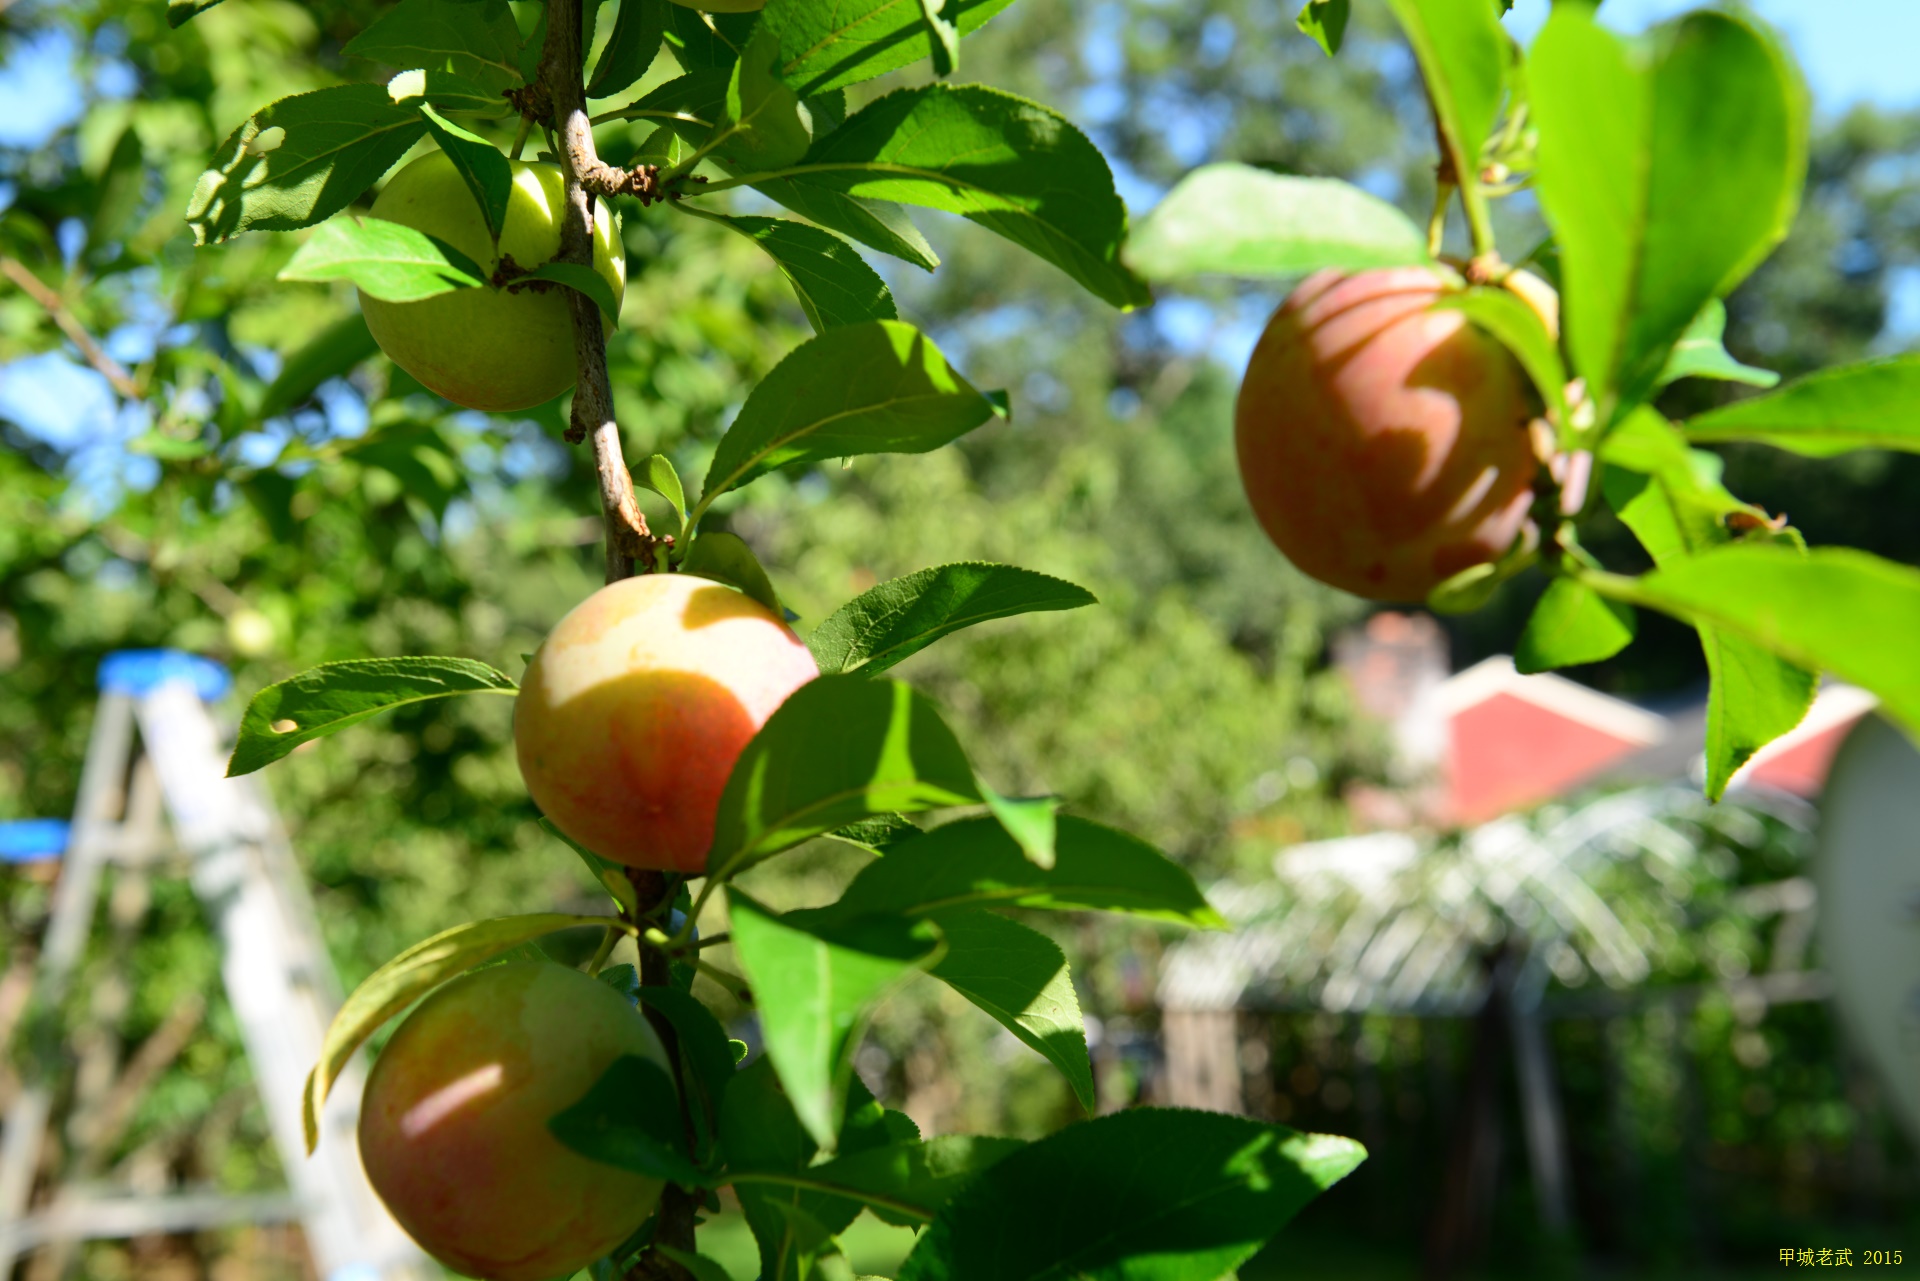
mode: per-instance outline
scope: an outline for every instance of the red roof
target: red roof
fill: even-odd
[[[1439,691],[1449,739],[1447,820],[1467,826],[1562,795],[1610,765],[1661,740],[1668,730],[1664,718],[1554,675],[1519,675],[1506,657],[1490,659],[1449,679]]]
[[[1733,778],[1731,786],[1752,786],[1770,788],[1809,798],[1820,795],[1837,749],[1855,724],[1878,706],[1878,698],[1861,688],[1833,683],[1822,689],[1800,726],[1761,749]]]

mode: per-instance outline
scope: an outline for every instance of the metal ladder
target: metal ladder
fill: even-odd
[[[32,987],[38,1017],[21,1025],[42,1042],[20,1058],[22,1078],[0,1128],[0,1281],[27,1252],[46,1246],[70,1250],[79,1241],[263,1222],[299,1222],[322,1281],[412,1281],[439,1274],[385,1211],[365,1179],[355,1138],[364,1065],[350,1065],[320,1117],[321,1142],[312,1158],[306,1156],[300,1115],[302,1090],[340,996],[303,877],[268,797],[256,778],[227,779],[222,739],[206,706],[230,684],[224,670],[204,658],[165,650],[110,654],[99,670],[100,699]],[[56,1183],[38,1206],[30,1204],[61,1079],[73,1066],[73,1047],[49,1041],[93,932],[106,866],[135,877],[182,862],[220,945],[222,979],[290,1187],[285,1194],[238,1197],[207,1191],[144,1195],[84,1183]]]

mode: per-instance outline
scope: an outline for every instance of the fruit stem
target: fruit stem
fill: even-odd
[[[603,933],[603,938],[588,966],[587,973],[591,976],[597,976],[605,965],[619,939],[625,931],[611,925]]]
[[[523,115],[519,125],[509,153],[510,159],[519,159],[530,134],[533,121]]]
[[[576,443],[591,436],[605,524],[605,580],[611,583],[634,575],[636,558],[651,568],[651,538],[624,461],[619,428],[614,416],[602,319],[597,305],[582,292],[566,289],[578,370],[567,440]],[[537,78],[548,93],[560,136],[556,154],[564,171],[565,205],[558,261],[591,266],[593,258],[594,199],[586,181],[606,168],[598,159],[585,104],[582,65],[580,0],[549,0],[547,31]]]

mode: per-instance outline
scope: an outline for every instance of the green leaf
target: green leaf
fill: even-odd
[[[1199,167],[1181,179],[1132,234],[1125,259],[1148,280],[1172,280],[1210,274],[1249,278],[1291,279],[1325,267],[1352,270],[1428,262],[1424,234],[1396,207],[1342,180],[1283,175],[1241,164],[1225,163]]]
[[[808,320],[818,334],[836,326],[897,318],[896,306],[885,281],[844,241],[826,231],[787,219],[715,215],[718,220],[754,241],[771,256],[789,281]]]
[[[919,0],[924,22],[933,38],[930,42],[931,59],[935,76],[943,80],[949,77],[958,69],[961,36],[957,26],[943,15],[946,0]]]
[[[1716,456],[1689,449],[1679,431],[1654,411],[1642,409],[1627,417],[1603,442],[1597,456],[1606,465],[1602,483],[1609,502],[1657,562],[1721,544],[1730,538],[1726,520],[1736,513],[1764,516],[1758,509],[1737,499],[1720,483]],[[1618,474],[1622,469],[1653,479],[1650,489]]]
[[[1636,621],[1631,607],[1605,599],[1588,586],[1572,578],[1555,577],[1537,603],[1516,646],[1514,656],[1515,668],[1525,674],[1600,661],[1617,653],[1633,640]]]
[[[828,675],[801,686],[768,720],[736,760],[718,806],[714,842],[707,859],[709,875],[726,878],[753,862],[853,822],[876,815],[913,812],[980,801],[981,797],[964,753],[932,704],[901,682]]]
[[[1707,444],[1749,439],[1818,458],[1862,448],[1920,450],[1920,355],[1911,354],[1829,368],[1793,382],[1768,395],[1755,396],[1700,414],[1681,425],[1688,438]]]
[[[670,505],[674,519],[674,531],[676,535],[682,531],[686,515],[686,502],[683,487],[676,468],[664,454],[655,453],[649,456],[633,474],[633,478],[645,488],[665,498]]]
[[[520,33],[506,0],[402,0],[343,47],[346,54],[400,69],[417,68],[446,72],[485,88],[494,99],[501,99],[501,91],[523,83],[519,67]]]
[[[1308,0],[1296,17],[1296,27],[1303,33],[1312,37],[1330,58],[1339,52],[1350,17],[1350,0]]]
[[[918,453],[941,447],[990,419],[993,409],[919,330],[899,321],[877,321],[836,327],[814,337],[790,353],[755,387],[717,447],[695,515],[697,519],[716,497],[778,467],[881,452]]]
[[[486,272],[458,249],[435,237],[411,227],[382,219],[342,216],[320,225],[276,276],[280,281],[313,282],[347,279],[373,297],[392,302],[416,301],[461,289],[486,286]]]
[[[812,143],[809,123],[801,111],[799,95],[777,77],[778,38],[763,28],[758,28],[732,68],[722,112],[709,146],[733,173],[752,173],[784,168],[798,162]]]
[[[1038,932],[990,911],[970,910],[942,914],[940,921],[947,952],[930,971],[1059,1068],[1088,1114],[1095,1112],[1096,1100],[1083,1019],[1064,953],[1052,940]]]
[[[1488,0],[1388,0],[1422,70],[1442,144],[1450,156],[1459,183],[1462,202],[1471,220],[1483,224],[1487,218],[1486,198],[1478,179],[1481,151],[1491,132],[1501,103],[1511,44]]]
[[[447,656],[348,660],[324,664],[262,689],[251,699],[241,721],[227,777],[248,774],[289,754],[296,746],[347,728],[392,707],[465,693],[516,694],[515,682],[484,663]]]
[[[618,327],[620,302],[614,293],[612,284],[595,269],[587,265],[560,261],[550,261],[526,272],[508,285],[509,292],[518,292],[530,281],[549,281],[578,291],[594,302],[609,324]]]
[[[1542,404],[1555,413],[1560,424],[1570,421],[1564,395],[1568,378],[1554,337],[1549,333],[1538,312],[1510,290],[1495,286],[1476,286],[1443,298],[1436,306],[1464,311],[1470,321],[1492,335],[1516,357],[1539,393]]]
[[[847,1153],[806,1169],[802,1177],[811,1190],[842,1197],[857,1209],[868,1208],[885,1223],[917,1227],[930,1222],[961,1189],[986,1170],[1027,1145],[1018,1139],[953,1134],[923,1141],[915,1139]]]
[[[1092,594],[1069,582],[1030,570],[984,562],[963,562],[926,569],[877,585],[835,611],[809,637],[807,643],[822,673],[861,671],[864,675],[877,675],[948,634],[983,622],[1025,613],[1073,609],[1097,603]]]
[[[1651,409],[1633,412],[1601,445],[1603,494],[1660,567],[1677,563],[1732,541],[1729,519],[1738,515],[1765,516],[1726,491],[1719,481],[1719,458],[1687,447],[1679,432]],[[1717,800],[1738,768],[1760,748],[1797,724],[1812,700],[1814,674],[1771,653],[1751,639],[1726,632],[1708,622],[1695,620],[1710,674],[1706,743],[1706,792]]]
[[[1051,868],[1035,864],[996,820],[982,817],[951,822],[897,845],[857,874],[837,903],[822,911],[849,918],[866,913],[924,915],[942,919],[950,912],[983,907],[1114,911],[1208,928],[1224,928],[1224,921],[1203,896],[1189,872],[1137,837],[1074,816],[1058,818],[1055,861]]]
[[[1920,666],[1912,663],[1910,639],[1920,625],[1920,571],[1849,548],[1818,548],[1805,552],[1786,545],[1741,543],[1670,561],[1638,580],[1604,576],[1588,580],[1611,596],[1726,629],[1809,671],[1828,671],[1879,694],[1889,714],[1912,730],[1920,729]]]
[[[728,887],[732,942],[753,987],[767,1053],[800,1122],[820,1148],[832,1148],[837,1141],[854,1055],[872,1007],[885,992],[939,957],[939,933],[924,923],[873,916],[842,925],[799,927],[768,911],[735,887]]]
[[[681,1077],[695,1088],[697,1106],[692,1110],[701,1139],[698,1154],[703,1163],[712,1149],[726,1092],[736,1075],[731,1041],[706,1005],[690,994],[671,987],[649,986],[638,989],[639,1002],[663,1017],[672,1027],[685,1068]]]
[[[780,1086],[771,1059],[764,1056],[738,1073],[728,1091],[722,1114],[721,1138],[730,1171],[747,1170],[801,1177],[817,1151]],[[830,1234],[843,1231],[861,1211],[859,1203],[804,1190],[787,1183],[766,1180],[736,1183],[735,1190],[760,1250],[762,1276],[769,1278],[797,1278],[793,1256],[800,1243],[794,1239],[794,1223],[785,1211],[801,1210]],[[894,1141],[886,1131],[886,1115],[855,1076],[848,1083],[847,1120],[839,1137],[838,1149],[843,1153]]]
[[[499,955],[539,937],[581,925],[606,925],[610,918],[552,913],[499,918],[456,926],[407,949],[377,969],[348,996],[326,1030],[318,1062],[307,1078],[302,1103],[306,1149],[311,1154],[318,1140],[318,1114],[341,1071],[364,1042],[387,1021],[443,983]]]
[[[1055,864],[1060,798],[1053,796],[1016,798],[1001,795],[982,780],[978,786],[992,816],[1020,847],[1025,857],[1043,869],[1051,869]]]
[[[681,571],[727,584],[762,604],[777,615],[784,615],[784,609],[767,575],[748,545],[736,535],[726,531],[705,531],[695,537],[679,567]]]
[[[677,1092],[670,1074],[653,1060],[631,1054],[616,1058],[581,1100],[549,1119],[548,1130],[565,1146],[591,1159],[630,1172],[691,1187],[702,1186],[707,1179],[686,1152]]]
[[[636,913],[639,907],[638,898],[631,882],[626,875],[624,866],[602,858],[576,842],[557,827],[549,818],[542,816],[538,821],[541,828],[571,849],[587,868],[594,881],[627,913]]]
[[[1698,630],[1710,677],[1704,744],[1706,768],[1704,790],[1709,799],[1718,801],[1736,773],[1761,748],[1795,728],[1804,718],[1817,694],[1817,673],[1788,662],[1753,640],[1712,626],[1700,626]]]
[[[922,829],[903,816],[896,814],[885,814],[847,824],[827,834],[832,838],[862,847],[875,854],[883,854],[891,847],[921,834]]]
[[[489,141],[445,119],[429,105],[422,103],[418,108],[428,124],[429,130],[474,197],[496,248],[506,217],[509,198],[513,189],[513,173],[508,158]]]
[[[130,125],[122,130],[100,173],[93,198],[87,237],[88,246],[100,246],[120,241],[140,211],[145,199],[146,158],[142,141],[136,129]]]
[[[914,204],[959,214],[1009,239],[1055,265],[1101,299],[1124,309],[1151,301],[1146,287],[1119,258],[1127,217],[1103,156],[1083,134],[1060,116],[1039,104],[988,87],[937,84],[890,93],[870,104],[815,144],[788,179],[799,186],[823,188],[854,196]]]
[[[362,195],[426,132],[426,121],[414,107],[396,103],[382,85],[351,83],[284,98],[257,111],[228,137],[196,184],[185,215],[198,245],[218,242],[251,229],[291,231],[323,221]]]
[[[1529,87],[1540,136],[1536,184],[1559,248],[1564,278],[1568,348],[1607,420],[1650,395],[1678,342],[1711,299],[1725,296],[1786,235],[1805,175],[1807,112],[1804,92],[1778,42],[1754,22],[1727,12],[1698,11],[1660,29],[1648,58],[1597,24],[1585,5],[1557,6],[1529,55]]]
[[[361,315],[357,312],[333,323],[287,357],[278,373],[263,393],[256,415],[262,419],[272,418],[306,401],[322,383],[332,378],[343,376],[379,350]]]
[[[778,36],[782,60],[779,72],[785,82],[807,97],[870,79],[933,55],[942,38],[929,26],[920,0],[771,0],[762,14],[761,25]],[[947,0],[939,9],[942,21],[950,21],[960,37],[973,33],[1013,0]]]
[[[190,21],[201,13],[224,2],[224,0],[167,0],[167,21],[170,28],[177,28]]]
[[[821,226],[928,271],[934,270],[941,261],[902,207],[889,201],[865,199],[815,185],[798,183],[789,179],[756,181],[754,189],[779,204]]]
[[[1300,1133],[1241,1117],[1181,1109],[1140,1108],[1073,1125],[1007,1156],[964,1187],[921,1238],[897,1274],[901,1281],[1146,1281],[1218,1281],[1252,1256],[1302,1208],[1364,1160],[1364,1149],[1350,1139]]]
[[[699,11],[676,2],[668,5],[664,14],[665,26],[664,39],[682,67],[690,72],[696,69],[726,69],[732,66],[748,43],[759,15],[752,13],[712,13]]]
[[[1728,353],[1723,344],[1726,316],[1725,305],[1717,298],[1709,300],[1675,345],[1666,365],[1656,381],[1656,387],[1663,387],[1682,378],[1693,377],[1736,382],[1766,388],[1774,387],[1781,379],[1776,372],[1742,364]]]
[[[607,98],[621,93],[640,80],[650,68],[658,53],[666,26],[668,0],[620,0],[620,7],[611,33],[585,90],[589,98]]]

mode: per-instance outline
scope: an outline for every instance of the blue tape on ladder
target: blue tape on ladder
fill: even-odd
[[[0,863],[23,863],[57,858],[64,854],[69,841],[70,825],[65,819],[36,819],[0,822]]]
[[[98,667],[97,684],[102,691],[138,696],[143,695],[170,681],[185,680],[192,684],[203,701],[212,702],[223,696],[231,687],[231,677],[221,665],[205,657],[171,649],[117,651],[106,656]]]

